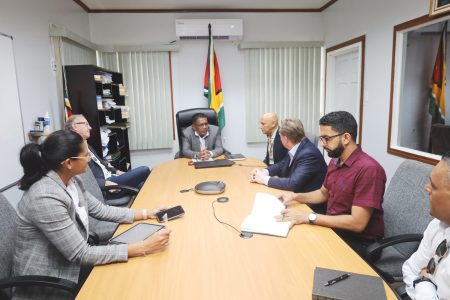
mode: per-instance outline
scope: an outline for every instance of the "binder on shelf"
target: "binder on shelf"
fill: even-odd
[[[317,266],[314,272],[314,276],[312,296],[312,300],[370,300],[374,299],[381,300],[386,299],[386,296],[383,282],[380,277],[342,271],[318,267]],[[347,278],[330,285],[326,286],[327,282],[331,281],[343,275],[343,274],[347,274],[351,275]]]

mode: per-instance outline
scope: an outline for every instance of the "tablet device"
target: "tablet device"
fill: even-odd
[[[138,223],[132,227],[115,237],[111,238],[109,242],[113,244],[129,244],[139,242],[144,240],[156,232],[165,227],[162,225],[146,223]]]
[[[232,161],[236,161],[245,160],[246,158],[245,156],[241,154],[237,154],[225,153],[224,156],[227,159]]]

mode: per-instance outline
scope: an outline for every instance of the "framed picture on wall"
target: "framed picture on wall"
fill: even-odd
[[[434,16],[439,15],[446,14],[450,12],[450,0],[430,0],[430,7],[429,16]]]

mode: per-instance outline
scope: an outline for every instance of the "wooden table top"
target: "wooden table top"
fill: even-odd
[[[348,246],[331,229],[310,225],[297,225],[292,228],[287,238],[283,238],[256,234],[250,239],[240,238],[238,232],[228,226],[219,223],[213,216],[212,202],[220,196],[230,197],[227,203],[214,203],[217,218],[239,229],[243,220],[251,211],[256,192],[263,192],[279,196],[285,192],[249,182],[249,172],[256,166],[264,166],[261,162],[255,159],[249,158],[229,167],[206,169],[196,169],[188,164],[188,159],[180,159],[163,163],[154,169],[133,205],[136,209],[151,208],[162,204],[173,205],[182,205],[186,213],[182,218],[171,220],[167,224],[172,230],[169,246],[164,251],[144,257],[133,258],[126,262],[95,267],[76,299],[311,299],[314,269],[316,266],[364,274],[376,275],[375,271]],[[201,195],[194,192],[180,193],[181,189],[193,188],[198,182],[220,180],[226,183],[225,193],[218,195]],[[389,287],[385,284],[388,299],[396,299]],[[116,233],[124,231],[132,225],[121,225]],[[298,209],[310,210],[306,205],[298,205]]]

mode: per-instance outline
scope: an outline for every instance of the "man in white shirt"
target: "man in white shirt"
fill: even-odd
[[[432,171],[430,177],[430,183],[424,187],[429,194],[430,206],[430,214],[435,218],[430,223],[424,233],[424,236],[417,251],[403,264],[403,279],[406,285],[406,290],[409,296],[413,299],[450,299],[450,257],[449,259],[450,245],[450,152],[447,152],[442,158]]]
[[[151,171],[147,166],[141,166],[124,172],[113,167],[108,161],[101,158],[89,144],[89,149],[92,159],[89,163],[89,166],[101,189],[102,187],[112,185],[124,185],[133,187],[139,189],[141,188],[149,175]],[[64,129],[76,132],[85,140],[89,140],[90,136],[91,127],[89,123],[83,115],[79,114],[75,115],[72,115],[67,121]],[[121,194],[110,195],[110,198],[119,197]]]

